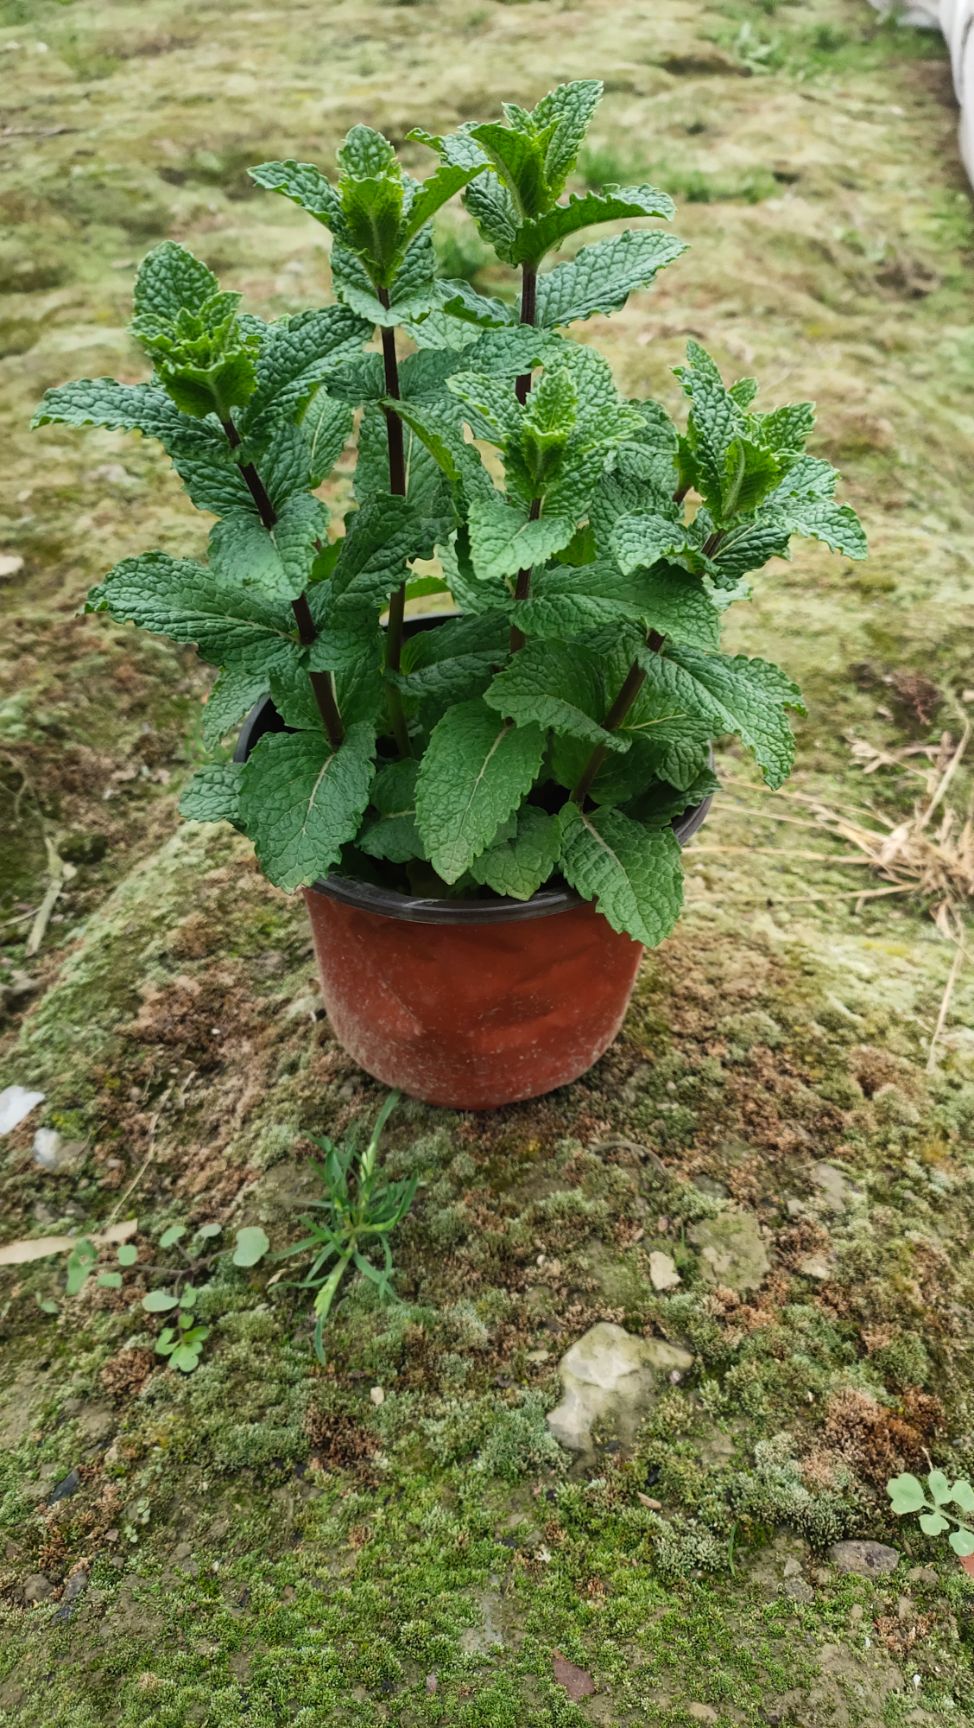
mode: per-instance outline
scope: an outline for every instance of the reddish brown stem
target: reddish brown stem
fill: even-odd
[[[517,575],[514,598],[520,602],[530,597],[533,566],[528,566],[519,570]],[[522,631],[515,625],[511,625],[509,643],[511,653],[516,652],[524,645],[525,638]],[[540,517],[542,500],[535,497],[530,506],[529,520],[534,521]]]
[[[333,748],[337,749],[344,739],[344,730],[337,702],[331,673],[324,671],[309,671],[309,678],[327,735]],[[238,466],[265,529],[271,531],[277,523],[277,514],[257,471],[253,464],[240,462]],[[301,644],[306,646],[315,640],[317,633],[306,594],[302,594],[291,602]],[[234,452],[241,444],[240,435],[230,417],[221,422],[231,448]]]
[[[646,670],[638,660],[632,663],[624,681],[602,723],[604,731],[615,732],[622,723],[632,706],[646,678]],[[608,746],[599,743],[593,750],[571,795],[571,800],[582,807],[607,754]],[[647,646],[653,653],[659,653],[665,638],[652,629],[647,636]]]
[[[402,418],[392,409],[387,406],[384,410],[387,430],[389,483],[392,494],[405,497],[407,488]],[[395,677],[400,672],[404,625],[406,589],[405,579],[390,596],[386,637],[386,670]],[[381,339],[386,397],[395,401],[401,396],[394,327],[381,327]],[[400,692],[391,681],[388,687],[389,712],[394,738],[401,756],[406,757],[411,754],[408,728]],[[376,291],[382,306],[389,308],[388,290],[381,288]]]

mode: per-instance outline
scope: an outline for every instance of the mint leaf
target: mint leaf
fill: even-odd
[[[558,204],[537,219],[522,223],[513,250],[513,262],[536,266],[548,251],[569,235],[595,223],[638,217],[672,217],[675,212],[672,199],[648,184],[633,187],[612,186],[599,193],[591,192],[571,197],[566,204]]]
[[[324,735],[310,732],[272,734],[262,739],[246,763],[240,785],[240,808],[242,823],[254,843],[259,862],[272,883],[289,891],[326,875],[340,860],[342,847],[354,838],[368,801],[373,771],[374,735],[369,727],[351,726],[342,745],[332,752]]]
[[[393,327],[406,321],[419,318],[439,306],[442,296],[437,280],[432,235],[430,229],[422,229],[409,246],[388,286],[389,307],[385,306],[379,297],[361,258],[348,247],[335,241],[331,254],[332,278],[336,296],[357,314],[382,327]]]
[[[673,646],[660,655],[645,651],[641,656],[649,687],[660,697],[674,699],[689,715],[695,715],[713,727],[714,736],[734,732],[757,759],[767,784],[776,789],[787,777],[794,759],[794,740],[786,715],[787,707],[805,712],[798,688],[779,668],[763,660],[701,653],[689,648]]]
[[[542,98],[533,111],[532,120],[539,131],[553,127],[545,156],[545,179],[549,196],[555,198],[560,194],[577,159],[579,150],[603,93],[601,80],[576,80],[559,85]]]
[[[498,829],[529,791],[541,767],[544,739],[539,726],[516,727],[478,699],[450,707],[434,728],[418,774],[416,790],[416,815],[418,828],[435,869],[447,883],[455,882],[493,839]]]
[[[502,300],[481,294],[468,283],[459,279],[444,279],[440,284],[444,294],[443,311],[452,317],[486,329],[501,329],[516,324],[517,314],[515,308]]]
[[[256,363],[256,385],[239,428],[246,437],[258,437],[276,421],[294,419],[318,389],[344,363],[357,356],[371,332],[371,325],[342,305],[302,313],[265,326]]]
[[[562,813],[561,869],[567,880],[584,898],[594,901],[612,928],[650,947],[658,946],[673,929],[682,907],[683,881],[679,845],[671,829],[646,829],[616,809],[607,808],[587,813],[571,802]]]
[[[850,506],[827,500],[814,500],[786,499],[774,505],[783,525],[788,532],[823,541],[831,550],[841,552],[848,557],[857,560],[866,557],[868,549],[865,533],[855,512]]]
[[[508,627],[504,615],[489,614],[443,621],[434,628],[419,631],[404,644],[402,656],[402,674],[397,683],[410,706],[419,706],[428,725],[434,708],[436,719],[444,708],[460,700],[481,694],[507,655]]]
[[[271,603],[255,591],[244,592],[231,580],[190,560],[175,559],[162,552],[151,552],[121,561],[89,595],[88,610],[107,611],[119,622],[129,622],[178,642],[195,644],[203,660],[243,669],[257,677],[289,663],[296,651],[289,608]]]
[[[342,453],[353,429],[354,418],[353,411],[347,403],[335,400],[323,387],[314,395],[301,420],[301,428],[305,441],[307,465],[307,484],[313,488],[319,486],[332,470]]]
[[[485,701],[500,714],[525,725],[534,724],[620,753],[628,749],[628,740],[606,731],[599,721],[607,708],[597,657],[575,644],[535,641],[528,642],[510,661],[485,694]]]
[[[649,567],[661,559],[687,557],[690,564],[704,569],[706,561],[695,543],[692,528],[678,518],[657,514],[623,515],[616,522],[610,534],[611,549],[622,571],[628,573],[640,567]]]
[[[544,327],[559,326],[600,313],[608,314],[622,307],[632,292],[648,286],[661,268],[674,261],[685,249],[684,243],[670,235],[653,231],[629,231],[584,247],[571,262],[564,263],[539,277],[537,288],[537,323]]]
[[[421,184],[408,210],[401,239],[407,243],[456,192],[467,186],[472,179],[482,171],[482,164],[463,165],[443,163],[436,171]]]
[[[344,227],[340,200],[337,190],[317,168],[310,164],[290,160],[279,162],[267,162],[249,170],[250,178],[261,187],[280,193],[340,236]]]
[[[544,561],[568,544],[575,532],[575,520],[565,515],[549,515],[531,520],[525,507],[509,501],[500,494],[474,498],[469,507],[469,526],[471,554],[477,577],[488,583],[496,578],[515,575],[519,569]]]
[[[391,762],[378,770],[372,786],[371,803],[377,814],[367,822],[357,840],[358,848],[373,857],[399,864],[426,857],[425,851],[416,822],[416,783],[419,765],[414,759]]]
[[[550,200],[545,181],[545,152],[548,139],[493,122],[470,126],[470,134],[483,148],[490,160],[497,175],[510,194],[520,217],[532,217],[540,214]]]
[[[238,826],[240,818],[239,805],[240,781],[244,764],[233,762],[208,764],[197,771],[181,795],[179,802],[180,814],[187,820],[202,822],[226,821]]]
[[[134,288],[134,308],[137,316],[147,315],[174,321],[182,309],[196,314],[219,290],[218,281],[210,269],[186,248],[171,241],[164,241],[149,252],[139,267]]]
[[[500,895],[526,901],[546,882],[558,864],[561,847],[561,827],[558,817],[533,806],[525,804],[470,866],[469,871],[475,882],[488,887]]]
[[[253,591],[270,601],[288,601],[301,595],[308,585],[318,543],[327,539],[328,512],[322,501],[302,491],[288,498],[273,528],[268,531],[253,513],[237,512],[222,519],[211,531],[208,550],[210,567],[229,583],[236,582],[245,593]]]
[[[208,749],[215,749],[229,730],[244,717],[267,692],[268,679],[264,673],[251,671],[244,667],[223,670],[212,687],[204,710],[202,723],[203,741]]]

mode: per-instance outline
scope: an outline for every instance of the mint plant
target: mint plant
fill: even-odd
[[[617,310],[684,251],[665,227],[673,204],[649,184],[567,191],[602,86],[588,79],[557,87],[531,111],[507,104],[502,118],[441,136],[417,129],[408,141],[433,151],[437,166],[420,182],[404,170],[388,140],[364,125],[352,128],[338,154],[337,178],[293,160],[255,167],[253,179],[294,202],[330,232],[333,304],[269,322],[243,310],[198,258],[166,241],[139,268],[132,331],[154,369],[146,384],[85,379],[47,392],[35,421],[137,430],[161,442],[196,507],[213,518],[205,563],[156,550],[122,560],[91,593],[88,608],[191,645],[219,670],[204,716],[204,738],[217,755],[185,789],[180,808],[190,820],[228,820],[250,837],[269,879],[289,891],[335,872],[411,893],[528,899],[546,883],[566,883],[597,905],[613,928],[655,945],[671,930],[683,898],[680,854],[671,821],[715,789],[710,746],[730,734],[752,753],[771,788],[784,782],[795,754],[787,710],[802,710],[796,684],[768,661],[720,651],[722,617],[771,559],[787,557],[792,535],[812,537],[852,559],[866,554],[855,513],[835,498],[836,472],[806,449],[815,418],[808,402],[758,411],[753,379],[725,383],[709,354],[692,341],[677,373],[687,404],[679,425],[657,401],[626,399],[598,350],[567,335],[568,325]],[[438,274],[431,218],[457,195],[511,278],[512,298],[490,297]],[[243,765],[220,755],[222,741],[253,703],[269,694],[285,728],[262,738]],[[359,417],[352,505],[336,533],[320,494]],[[406,603],[434,593],[445,611],[430,629],[405,631]],[[586,229],[622,220],[642,224],[556,255]]]

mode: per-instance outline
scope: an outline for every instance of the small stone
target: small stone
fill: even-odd
[[[0,557],[0,579],[9,578],[19,573],[24,568],[24,559],[16,554],[2,553]]]
[[[929,1586],[936,1586],[939,1581],[936,1569],[930,1565],[912,1567],[907,1574],[907,1580],[911,1583],[919,1583]]]
[[[384,1390],[381,1386],[377,1385],[371,1388],[369,1396],[371,1401],[374,1406],[379,1407],[385,1402],[385,1394]]]
[[[692,1702],[687,1707],[687,1714],[695,1721],[703,1723],[712,1723],[718,1721],[718,1713],[714,1708],[704,1703]]]
[[[827,1211],[838,1213],[846,1210],[857,1192],[841,1169],[831,1163],[820,1161],[813,1164],[810,1172],[812,1181],[818,1191],[817,1200],[820,1208]]]
[[[632,1442],[639,1424],[655,1401],[660,1388],[671,1374],[687,1372],[694,1358],[683,1349],[659,1339],[643,1339],[630,1334],[617,1324],[602,1322],[595,1325],[571,1346],[559,1365],[564,1397],[546,1419],[553,1436],[566,1449],[590,1460],[594,1455],[593,1429],[604,1439],[625,1445]]]
[[[26,1601],[31,1604],[36,1604],[47,1600],[51,1595],[53,1588],[53,1582],[48,1576],[42,1573],[36,1573],[28,1576],[25,1580],[23,1586],[23,1594]]]
[[[652,1251],[649,1256],[649,1264],[650,1280],[654,1290],[661,1292],[674,1288],[681,1283],[681,1277],[671,1256],[661,1251]]]
[[[789,1598],[801,1603],[810,1604],[815,1600],[814,1592],[810,1584],[802,1578],[793,1577],[785,1580],[783,1587],[783,1594]]]
[[[801,1563],[796,1557],[790,1557],[785,1563],[783,1570],[783,1575],[786,1579],[800,1576],[802,1570]]]
[[[436,1674],[432,1672],[426,1676],[425,1683],[425,1689],[428,1694],[435,1694],[438,1689],[438,1680]]]
[[[802,1258],[797,1264],[797,1270],[804,1276],[820,1281],[826,1281],[833,1276],[835,1268],[834,1263],[829,1255],[823,1252],[812,1252]]]
[[[689,1240],[700,1251],[703,1280],[711,1285],[727,1287],[738,1294],[758,1288],[770,1269],[770,1262],[757,1219],[752,1213],[728,1207],[715,1217],[699,1223],[689,1233]]]
[[[65,1622],[71,1618],[77,1601],[83,1593],[87,1586],[89,1578],[88,1570],[82,1569],[73,1574],[67,1581],[56,1613],[54,1617],[57,1622]]]
[[[888,1574],[897,1568],[900,1558],[899,1553],[890,1547],[877,1542],[866,1540],[849,1540],[836,1543],[829,1549],[829,1558],[840,1572],[868,1576]]]
[[[78,1470],[74,1467],[66,1476],[59,1481],[48,1497],[48,1504],[55,1504],[75,1494],[80,1486],[80,1478]]]

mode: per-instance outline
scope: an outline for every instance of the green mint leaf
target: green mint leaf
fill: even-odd
[[[237,1230],[235,1247],[232,1259],[233,1265],[245,1269],[256,1265],[268,1252],[270,1245],[269,1237],[261,1226],[247,1226]]]
[[[246,764],[241,782],[240,808],[243,825],[253,841],[261,867],[274,884],[289,891],[326,875],[339,861],[342,847],[354,837],[368,802],[373,770],[374,736],[369,727],[352,726],[338,750],[331,751],[325,736],[309,732],[272,734],[262,739]]]
[[[381,327],[391,327],[419,318],[439,307],[442,297],[441,289],[436,277],[436,265],[431,231],[424,228],[410,244],[388,285],[389,307],[383,305],[361,258],[347,246],[336,241],[331,252],[332,278],[336,296],[355,313]]]
[[[319,310],[313,310],[269,324],[264,331],[256,361],[256,386],[239,426],[242,434],[251,441],[258,440],[277,422],[293,420],[334,372],[358,355],[371,334],[371,325],[344,306],[334,306]]]
[[[464,439],[462,432],[448,415],[417,403],[401,402],[397,410],[404,425],[426,450],[444,476],[451,490],[461,503],[477,496],[493,494],[493,486],[475,448]],[[410,459],[412,452],[407,450],[408,469],[412,480],[413,463]]]
[[[569,235],[597,223],[637,217],[672,217],[674,213],[672,199],[649,184],[629,187],[612,186],[599,193],[591,192],[571,197],[566,204],[558,204],[537,219],[522,223],[515,243],[513,261],[536,267],[547,253]]]
[[[278,162],[268,162],[250,169],[250,176],[259,186],[280,193],[328,227],[338,238],[344,233],[341,203],[337,190],[317,168],[310,164],[289,160]]]
[[[523,725],[534,724],[620,753],[628,749],[628,740],[606,731],[600,722],[607,707],[597,656],[575,644],[534,641],[526,643],[494,680],[485,695],[485,701],[501,715]]]
[[[358,847],[371,857],[396,863],[425,858],[425,851],[416,823],[416,782],[419,765],[415,760],[404,760],[390,763],[377,772],[371,791],[371,804],[377,814],[368,820],[357,840]]]
[[[401,172],[391,143],[378,131],[364,124],[357,124],[348,131],[337,153],[338,162],[344,179],[359,180],[370,180],[385,173],[396,173]]]
[[[714,581],[721,587],[733,587],[742,576],[761,567],[772,557],[788,558],[790,532],[779,513],[773,511],[760,513],[727,532],[712,559]]]
[[[410,241],[444,204],[482,172],[482,164],[461,165],[444,163],[422,183],[407,212],[401,238],[402,242]]]
[[[577,566],[555,565],[534,573],[530,598],[510,604],[510,619],[524,634],[551,641],[567,641],[616,624],[620,618],[643,621],[644,593],[640,578],[623,575],[613,563],[602,561]]]
[[[649,685],[660,695],[671,696],[691,715],[695,714],[712,726],[715,736],[734,732],[755,757],[769,786],[775,789],[786,780],[794,759],[794,739],[785,713],[788,707],[804,712],[799,688],[778,668],[760,659],[702,654],[689,648],[672,646],[663,655],[645,651],[641,657]]]
[[[948,1538],[948,1542],[955,1554],[963,1558],[968,1557],[974,1553],[974,1532],[963,1527],[951,1532]]]
[[[331,472],[342,453],[353,429],[354,415],[350,405],[334,398],[324,389],[319,389],[304,412],[301,421],[301,430],[304,436],[307,461],[307,484],[313,488],[318,487]]]
[[[244,667],[222,671],[214,684],[203,712],[202,728],[204,745],[211,750],[216,749],[228,731],[240,721],[267,692],[268,681],[265,674]]]
[[[434,868],[448,884],[457,880],[492,840],[500,826],[526,795],[540,771],[544,745],[543,733],[537,725],[515,726],[478,699],[450,707],[435,727],[418,773],[416,792],[416,822]]]
[[[511,378],[484,372],[462,370],[457,372],[447,380],[449,392],[463,405],[464,416],[475,436],[500,444],[515,436],[521,424],[523,411],[515,396]]]
[[[561,847],[561,827],[558,817],[526,804],[510,822],[511,833],[495,839],[468,867],[473,880],[506,897],[526,901],[546,882],[558,864]]]
[[[555,198],[560,194],[576,162],[579,150],[603,93],[601,80],[576,80],[559,85],[542,98],[533,111],[531,118],[536,129],[543,132],[553,127],[546,150],[544,168],[546,186],[550,197]]]
[[[371,283],[387,287],[391,281],[401,254],[399,240],[403,214],[405,188],[400,168],[395,163],[395,171],[378,174],[372,178],[342,178],[339,189],[343,215],[343,244],[360,257]]]
[[[137,316],[147,315],[169,321],[176,319],[180,311],[199,312],[205,303],[218,293],[219,285],[212,271],[186,248],[171,241],[164,241],[153,249],[143,260],[137,273],[134,290],[134,309]]]
[[[451,317],[485,329],[502,329],[516,324],[517,314],[514,307],[494,297],[485,296],[474,289],[465,281],[457,279],[446,279],[441,282],[441,288],[445,296],[443,303],[443,312]]]
[[[868,549],[865,533],[855,512],[850,506],[827,500],[785,499],[779,502],[772,498],[773,506],[786,532],[823,541],[830,549],[856,560],[866,557]]]
[[[682,909],[683,883],[680,848],[671,829],[646,829],[616,809],[606,808],[586,813],[571,802],[562,813],[561,869],[568,882],[585,898],[594,902],[613,929],[653,948],[669,935]]]
[[[195,644],[203,660],[244,670],[256,676],[288,664],[297,651],[288,607],[271,604],[256,592],[244,592],[230,580],[189,560],[175,559],[162,552],[151,552],[120,562],[90,594],[89,610],[107,610],[118,622],[129,622],[178,642]]]
[[[622,515],[616,522],[610,534],[610,546],[621,570],[627,574],[637,569],[650,567],[659,560],[687,557],[691,567],[706,568],[706,560],[695,543],[691,527],[679,519],[661,514]]]
[[[685,249],[684,243],[665,233],[630,230],[622,234],[584,247],[572,261],[559,265],[539,277],[537,288],[537,323],[549,328],[588,318],[598,313],[608,314],[622,307],[632,292],[649,286],[658,271],[676,259]]]
[[[466,188],[463,201],[483,237],[503,262],[512,263],[520,222],[517,205],[509,189],[495,172],[489,171],[478,175]]]
[[[574,533],[576,524],[571,517],[555,514],[529,520],[527,509],[497,494],[472,500],[469,511],[469,528],[472,559],[478,578],[488,583],[496,578],[515,575],[519,569],[543,562],[567,545]]]
[[[436,628],[419,631],[404,644],[401,675],[398,684],[410,708],[417,705],[427,726],[432,726],[446,707],[463,699],[481,695],[506,657],[508,645],[508,624],[503,614],[488,614],[443,621]]]
[[[393,590],[406,577],[406,559],[426,555],[425,526],[407,500],[388,493],[378,495],[346,519],[346,531],[331,579],[332,591],[337,598],[379,611],[384,606]]]
[[[233,762],[208,764],[197,771],[181,795],[179,802],[180,814],[187,820],[201,822],[225,821],[239,825],[239,802],[240,780],[244,765]]]
[[[254,593],[271,602],[291,600],[302,594],[308,585],[318,543],[327,540],[328,511],[322,501],[305,492],[296,492],[287,500],[271,530],[266,529],[254,512],[239,512],[226,516],[211,529],[208,551],[209,565],[228,585],[236,581],[243,593]]]
[[[469,133],[484,149],[498,176],[510,194],[521,219],[539,216],[551,200],[545,181],[545,154],[550,135],[532,135],[495,122],[489,122],[472,126]]]
[[[785,406],[757,416],[761,439],[772,450],[783,453],[802,452],[815,424],[815,409],[812,403],[804,402]],[[742,402],[737,385],[731,391],[740,406],[747,407],[751,397]]]

